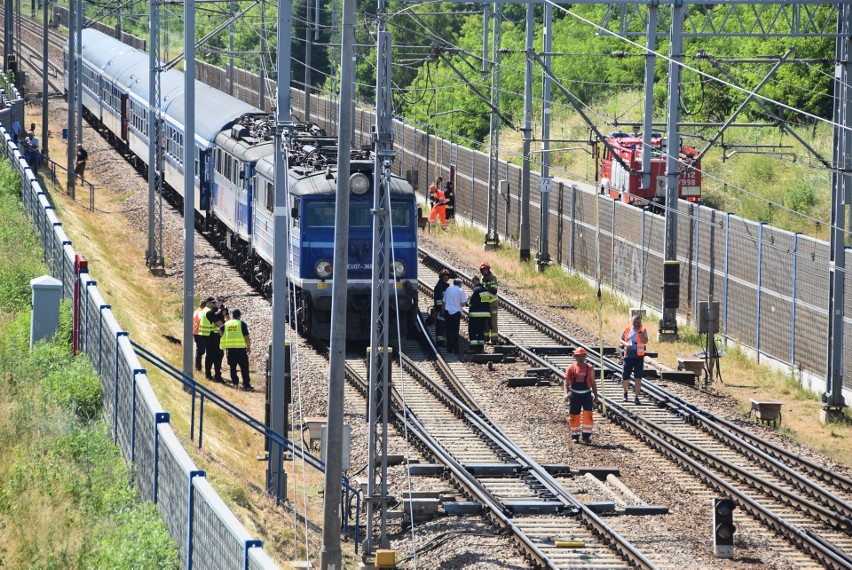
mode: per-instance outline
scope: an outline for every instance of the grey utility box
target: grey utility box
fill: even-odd
[[[720,303],[717,301],[699,301],[698,306],[698,332],[704,334],[715,334],[719,332],[720,328]]]
[[[35,343],[41,340],[52,338],[58,332],[59,320],[59,308],[62,289],[62,282],[48,275],[31,280],[33,310],[32,311],[30,345],[31,350]]]

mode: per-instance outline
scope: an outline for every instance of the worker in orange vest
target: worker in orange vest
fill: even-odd
[[[569,403],[569,423],[572,441],[578,443],[582,431],[583,442],[587,444],[591,442],[591,436],[593,428],[593,408],[598,402],[598,392],[594,376],[594,368],[585,361],[588,352],[580,346],[574,352],[575,363],[571,364],[566,370],[563,384],[565,401]]]
[[[644,358],[648,341],[648,332],[642,324],[642,318],[640,314],[636,314],[632,319],[631,326],[626,327],[621,336],[621,345],[623,352],[623,362],[622,379],[624,394],[624,401],[628,402],[628,391],[631,372],[633,373],[635,394],[634,403],[640,406],[641,382],[644,375]]]
[[[436,223],[436,218],[440,217],[441,221],[442,229],[447,230],[447,222],[446,205],[447,201],[443,190],[442,190],[435,184],[430,185],[430,186],[430,194],[434,203],[429,219],[429,223],[432,224]]]

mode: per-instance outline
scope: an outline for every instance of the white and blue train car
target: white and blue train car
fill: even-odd
[[[147,167],[148,155],[149,83],[149,55],[93,29],[83,29],[82,34],[82,72],[84,87],[83,104],[84,110],[94,122],[104,127],[113,137],[124,145]],[[195,163],[193,169],[196,211],[203,217],[209,216],[214,207],[212,200],[216,143],[218,135],[240,121],[246,122],[248,117],[268,117],[263,111],[197,81],[195,85]],[[183,197],[184,157],[184,133],[186,106],[184,87],[184,74],[176,69],[161,73],[160,79],[164,181],[179,195]],[[250,227],[245,235],[250,235]]]

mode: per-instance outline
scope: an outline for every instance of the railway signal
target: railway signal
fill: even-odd
[[[736,507],[734,501],[730,499],[713,499],[713,531],[714,553],[716,557],[721,558],[734,559],[734,535],[736,528],[733,522],[733,513]]]

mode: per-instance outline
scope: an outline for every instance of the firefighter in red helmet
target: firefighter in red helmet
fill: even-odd
[[[569,404],[569,423],[571,436],[573,443],[579,443],[581,432],[584,443],[590,443],[593,426],[593,408],[598,402],[598,391],[595,380],[593,367],[585,361],[588,352],[580,346],[574,352],[575,363],[571,364],[566,370],[563,384],[565,401]]]
[[[490,266],[487,262],[483,262],[480,266],[480,272],[482,275],[482,284],[488,291],[491,295],[490,309],[491,315],[490,321],[486,323],[485,341],[489,344],[499,344],[498,324],[497,320],[498,306],[499,302],[497,294],[498,284],[496,277],[491,270]]]

